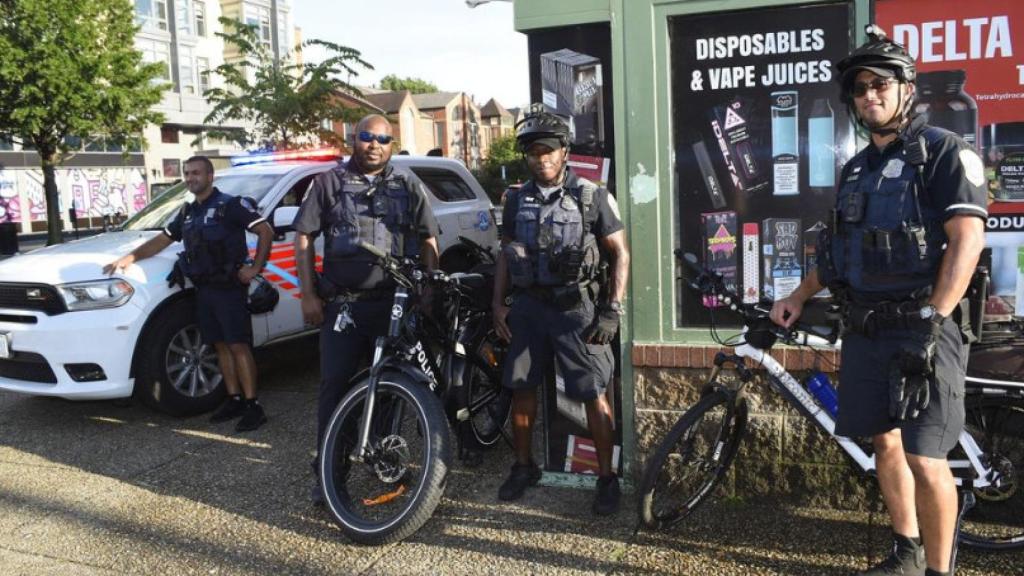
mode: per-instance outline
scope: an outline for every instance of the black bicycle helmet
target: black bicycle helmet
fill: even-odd
[[[260,275],[257,275],[251,283],[247,302],[247,308],[251,314],[261,314],[270,312],[275,308],[280,298],[279,293],[275,286]]]
[[[533,144],[540,140],[545,140],[544,144],[553,149],[557,147],[567,147],[570,141],[570,129],[568,124],[564,119],[557,115],[547,111],[543,104],[535,103],[530,105],[522,120],[515,124],[517,145],[521,152],[525,152]]]
[[[868,70],[880,76],[895,76],[900,82],[911,83],[916,82],[916,69],[914,60],[902,46],[889,39],[881,28],[871,23],[864,29],[868,38],[866,42],[836,64],[838,74],[837,79],[842,87],[841,97],[844,103],[852,101],[851,95],[854,81],[858,73],[863,70]]]

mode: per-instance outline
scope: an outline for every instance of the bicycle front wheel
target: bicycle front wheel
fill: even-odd
[[[1024,400],[998,396],[972,395],[966,399],[966,428],[982,449],[981,462],[992,471],[992,486],[974,491],[976,504],[965,516],[961,527],[960,538],[963,544],[972,547],[992,550],[1017,548],[1024,546],[1024,466]]]
[[[440,400],[424,386],[400,374],[383,374],[378,384],[366,453],[360,463],[350,459],[357,444],[362,424],[368,381],[360,382],[342,399],[332,417],[321,446],[320,475],[328,511],[345,534],[358,543],[379,545],[398,541],[414,533],[429,519],[441,500],[452,458],[448,424]]]
[[[505,347],[493,330],[488,330],[476,344],[475,357],[471,359],[467,368],[467,376],[464,383],[470,428],[477,443],[482,447],[490,447],[498,441],[510,419],[512,400],[510,391],[503,388],[501,372],[505,354]]]
[[[647,467],[641,484],[639,512],[643,525],[651,529],[665,529],[683,520],[712,494],[733,461],[746,426],[748,405],[742,400],[736,402],[732,394],[722,391],[717,391],[707,395],[681,417],[659,446]]]

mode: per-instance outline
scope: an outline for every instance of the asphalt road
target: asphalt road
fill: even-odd
[[[104,402],[78,403],[0,393],[0,575],[137,575],[490,574],[530,574],[845,575],[865,566],[868,550],[879,553],[886,547],[886,528],[868,529],[866,514],[781,507],[769,502],[735,503],[709,507],[670,535],[639,532],[632,499],[617,516],[597,520],[589,514],[590,492],[565,488],[536,488],[516,504],[497,503],[495,496],[511,457],[505,446],[488,454],[481,469],[455,468],[443,503],[426,527],[402,543],[375,549],[347,542],[326,515],[306,502],[311,481],[310,458],[315,426],[316,355],[310,339],[267,351],[259,356],[263,399],[271,421],[257,433],[236,434],[231,424],[212,425],[206,418],[172,419],[139,406]],[[960,575],[1024,575],[1024,553],[992,554],[964,551]]]

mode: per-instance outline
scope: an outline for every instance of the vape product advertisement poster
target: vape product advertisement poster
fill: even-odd
[[[670,17],[672,113],[680,247],[700,257],[703,264],[722,272],[745,301],[786,297],[800,283],[809,267],[807,242],[816,238],[834,205],[836,180],[841,167],[855,152],[855,140],[847,109],[840,101],[834,63],[849,53],[851,17],[848,3],[835,3]],[[685,293],[679,323],[688,326],[706,323],[708,308],[693,293]]]
[[[528,33],[531,102],[542,102],[548,110],[568,120],[572,134],[569,163],[578,175],[605,186],[614,194],[615,168],[611,160],[614,156],[614,133],[612,100],[611,53],[611,28],[606,22],[538,30]],[[547,471],[596,475],[598,470],[596,453],[588,427],[585,406],[565,395],[565,381],[557,366],[552,366],[549,382],[541,389],[542,409],[537,428],[543,430],[545,451],[542,460]],[[617,364],[615,374],[606,391],[606,396],[614,415],[612,466],[618,471],[622,464],[621,390],[619,367]],[[613,344],[618,358],[618,339]]]
[[[928,115],[928,123],[954,131],[977,148],[985,163],[990,196],[986,243],[990,250],[991,296],[986,306],[986,315],[998,318],[1024,314],[1017,309],[1017,302],[1024,300],[1024,51],[1024,4],[1018,0],[989,0],[985,2],[936,2],[928,0],[876,0],[877,23],[915,58],[918,71],[916,111]]]

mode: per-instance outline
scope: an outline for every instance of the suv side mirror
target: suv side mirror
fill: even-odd
[[[284,235],[285,233],[294,231],[293,223],[299,210],[298,206],[283,206],[274,210],[273,215],[273,227],[276,235]]]

